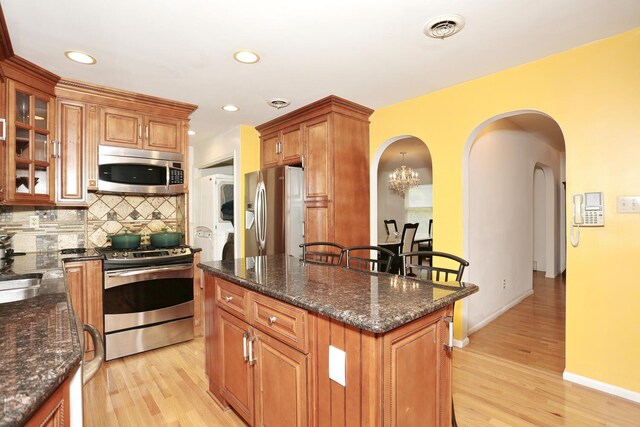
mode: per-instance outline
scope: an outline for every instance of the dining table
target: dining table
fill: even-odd
[[[399,272],[400,264],[400,260],[399,256],[401,245],[401,240],[402,238],[401,233],[390,233],[390,234],[381,236],[378,241],[378,245],[392,251],[396,256],[392,263],[390,270],[390,273],[396,274]],[[433,240],[431,235],[427,233],[423,233],[417,232],[414,238],[414,246],[418,246],[415,250],[433,251]]]

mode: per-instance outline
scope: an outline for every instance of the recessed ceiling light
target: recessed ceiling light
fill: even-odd
[[[260,56],[255,52],[248,50],[239,50],[234,52],[233,56],[236,61],[247,64],[252,64],[257,62],[260,60]]]
[[[64,52],[65,56],[72,61],[88,65],[96,64],[97,60],[90,55],[83,52],[73,50],[69,50]]]
[[[229,105],[225,105],[221,108],[225,111],[230,112],[235,112],[239,110],[239,109],[240,108],[235,105],[227,104]]]
[[[196,132],[192,130],[188,130],[188,135],[192,136],[197,134],[196,133]]]

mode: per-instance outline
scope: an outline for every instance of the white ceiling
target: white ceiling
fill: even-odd
[[[198,132],[191,142],[206,141],[240,124],[257,125],[329,94],[337,95],[375,109],[607,37],[640,26],[640,0],[325,0],[321,1],[263,0],[220,1],[212,0],[115,0],[103,1],[71,0],[1,0],[2,6],[15,53],[63,77],[196,104],[201,107],[192,115],[191,127]],[[449,39],[436,40],[425,37],[422,32],[424,24],[435,16],[454,12],[465,17],[466,25],[460,33]],[[97,65],[89,66],[69,62],[62,54],[70,48],[85,51],[99,59]],[[239,64],[232,59],[233,52],[244,47],[259,52],[263,60],[253,65]],[[274,96],[291,99],[291,107],[277,111],[265,103]],[[228,102],[238,105],[240,112],[226,114],[220,107]]]

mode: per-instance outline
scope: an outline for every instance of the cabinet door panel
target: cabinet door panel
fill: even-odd
[[[71,295],[72,306],[74,311],[80,318],[83,323],[87,323],[96,327],[103,337],[102,281],[102,268],[101,261],[95,260],[91,261],[75,262],[65,263],[65,279]],[[89,334],[85,332],[85,351],[90,352],[94,350],[91,338]]]
[[[119,146],[133,148],[142,148],[141,140],[142,136],[142,116],[132,111],[112,108],[103,108],[101,112],[102,133],[100,143],[106,145]]]
[[[305,158],[305,177],[306,189],[305,200],[314,199],[328,199],[330,192],[330,160],[332,156],[329,127],[329,118],[325,117],[320,120],[307,122],[305,126],[306,153]]]
[[[80,202],[84,201],[84,177],[83,179],[84,167],[83,151],[85,112],[85,106],[81,104],[59,101],[60,133],[59,141],[60,145],[60,151],[59,166],[57,170],[58,185],[56,187],[56,202]]]
[[[261,152],[262,158],[262,168],[267,168],[279,165],[278,164],[279,156],[277,153],[277,145],[279,141],[279,133],[267,135],[262,138],[262,143]]]
[[[424,319],[417,323],[415,328],[405,328],[401,331],[393,331],[386,336],[384,345],[386,394],[384,399],[386,408],[394,408],[385,417],[384,426],[450,425],[450,372],[451,360],[450,355],[443,345],[446,328],[442,319],[434,319],[432,323],[421,327],[418,323],[425,323]]]
[[[301,162],[302,148],[302,133],[299,125],[283,130],[281,139],[282,143],[281,162],[283,164],[296,164]]]
[[[144,143],[143,145],[145,149],[177,152],[181,151],[180,128],[181,121],[177,120],[173,120],[169,118],[149,117],[145,127]]]
[[[256,389],[256,426],[306,426],[308,422],[307,356],[264,334],[256,331]]]
[[[329,212],[329,207],[326,205],[305,205],[305,242],[332,241],[332,233],[330,233],[329,220],[330,217]]]
[[[253,424],[253,374],[250,364],[244,359],[243,348],[243,334],[247,333],[249,329],[247,324],[233,316],[221,310],[217,310],[220,317],[219,325],[220,329],[219,336],[221,344],[221,358],[220,362],[222,368],[221,379],[221,394],[249,424]]]

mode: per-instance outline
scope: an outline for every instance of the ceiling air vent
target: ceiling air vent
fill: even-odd
[[[464,27],[465,21],[462,16],[455,14],[445,15],[439,16],[427,22],[424,27],[423,31],[428,37],[443,39],[451,36],[459,32]]]
[[[274,108],[279,109],[284,108],[290,105],[290,101],[286,99],[282,98],[275,98],[268,101],[268,105],[272,106]]]

